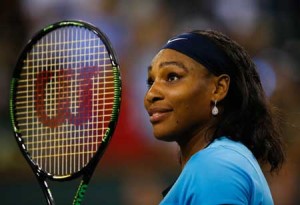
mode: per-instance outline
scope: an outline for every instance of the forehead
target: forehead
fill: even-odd
[[[163,49],[154,57],[151,64],[148,69],[148,71],[152,71],[152,70],[161,68],[170,64],[171,61],[173,65],[176,65],[183,68],[184,67],[188,69],[192,69],[196,68],[204,72],[208,72],[208,70],[202,65],[191,58],[177,51],[170,49]]]

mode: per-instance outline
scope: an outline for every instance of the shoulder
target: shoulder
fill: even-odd
[[[255,158],[252,154],[251,151],[242,144],[241,143],[232,141],[226,138],[222,138],[215,141],[209,146],[205,149],[200,151],[191,157],[187,164],[182,173],[184,175],[189,176],[204,182],[210,183],[215,181],[219,184],[224,183],[224,185],[239,185],[244,189],[249,190],[253,182],[253,178],[262,174],[260,167]]]
[[[199,193],[204,196],[218,200],[215,196],[222,196],[222,200],[226,198],[229,200],[235,199],[239,201],[240,203],[236,201],[228,201],[228,203],[241,204],[247,204],[247,202],[250,197],[250,192],[253,183],[252,174],[255,173],[255,169],[249,162],[248,153],[231,146],[219,145],[221,146],[215,146],[209,147],[201,152],[198,153],[191,158],[182,172],[182,177],[193,183],[190,185],[199,195]]]
[[[183,170],[171,191],[177,191],[178,201],[189,201],[193,204],[249,204],[252,197],[252,191],[257,179],[259,180],[258,172],[259,166],[249,150],[241,144],[225,139],[219,139],[205,149],[193,155],[186,165]]]
[[[260,169],[259,165],[257,161],[249,149],[241,143],[230,140],[224,137],[216,140],[206,148],[194,154],[188,162],[186,166],[187,170],[191,169],[196,170],[200,172],[207,170],[210,168],[214,168],[219,170],[228,171],[233,171],[242,170],[251,174],[259,171]],[[199,167],[203,167],[206,169],[199,169]]]

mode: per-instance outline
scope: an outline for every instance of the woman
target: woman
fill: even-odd
[[[279,170],[285,158],[280,134],[277,127],[275,118],[264,94],[260,80],[253,63],[243,48],[223,34],[213,31],[195,31],[182,34],[170,39],[167,43],[154,58],[148,69],[148,81],[149,89],[146,94],[144,100],[145,107],[149,114],[155,137],[160,140],[177,142],[180,149],[180,159],[182,170],[180,175],[163,199],[160,205],[173,204],[178,204],[182,205],[191,204],[197,205],[202,204],[273,204],[271,193],[260,166],[269,164],[271,171]]]

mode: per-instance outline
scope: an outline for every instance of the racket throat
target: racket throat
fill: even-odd
[[[46,199],[48,205],[55,205],[54,199],[52,194],[46,181],[44,177],[43,180],[41,177],[40,179],[38,175],[41,173],[36,173],[37,178],[40,185],[42,189],[44,195]]]

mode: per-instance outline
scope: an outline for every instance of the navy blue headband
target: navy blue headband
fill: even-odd
[[[170,39],[161,49],[166,49],[166,48],[175,50],[179,52],[188,56],[204,66],[212,73],[216,75],[224,74],[225,73],[230,75],[231,65],[232,65],[231,61],[227,56],[224,51],[222,51],[220,47],[207,37],[200,34],[192,33],[184,33]]]

